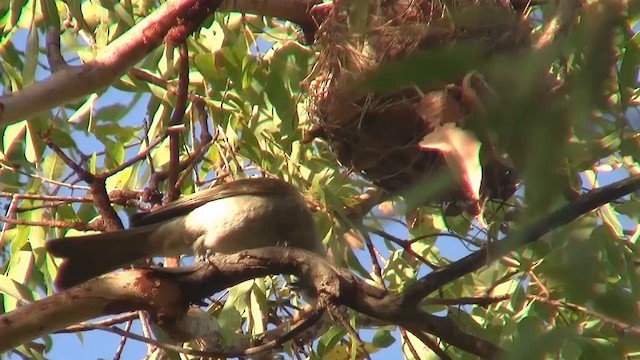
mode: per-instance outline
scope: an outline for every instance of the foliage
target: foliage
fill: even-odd
[[[487,204],[483,214],[488,226],[483,229],[467,215],[445,216],[442,209],[422,205],[410,195],[394,197],[376,206],[362,218],[353,215],[370,184],[338,163],[325,141],[303,142],[303,134],[313,126],[300,84],[309,74],[317,54],[312,46],[301,45],[297,25],[267,17],[216,12],[186,43],[189,61],[188,101],[179,138],[179,160],[186,165],[177,178],[179,192],[187,195],[221,178],[263,173],[284,178],[300,189],[315,206],[318,229],[337,261],[371,283],[383,282],[390,291],[400,292],[434,267],[442,267],[483,246],[487,246],[567,202],[565,177],[575,191],[584,192],[621,178],[640,175],[640,147],[637,72],[640,62],[639,9],[630,7],[621,19],[602,8],[607,1],[591,3],[567,35],[542,51],[496,57],[476,67],[493,79],[501,103],[488,111],[483,122],[500,150],[505,152],[521,173],[523,186],[507,204]],[[0,239],[0,292],[2,313],[52,294],[58,259],[48,256],[43,246],[46,239],[99,228],[97,211],[85,179],[61,157],[60,151],[91,174],[106,174],[106,189],[121,219],[158,201],[155,191],[168,192],[172,136],[166,135],[179,95],[180,56],[178,47],[164,46],[152,50],[138,65],[110,87],[26,120],[2,127],[0,190],[6,213]],[[422,305],[426,311],[454,319],[464,330],[508,349],[510,358],[616,359],[640,354],[640,283],[638,246],[640,209],[638,191],[587,214],[551,234],[441,288]],[[10,6],[0,5],[0,77],[4,93],[17,93],[49,75],[45,30],[61,28],[62,54],[72,66],[91,59],[159,5],[151,1],[59,1],[11,0]],[[239,330],[256,335],[267,329],[266,319],[276,305],[279,317],[292,309],[278,300],[300,301],[283,286],[280,277],[243,282],[211,303],[206,310],[218,320],[224,343],[234,343]],[[361,333],[368,353],[402,354],[406,358],[435,358],[434,344],[454,358],[471,359],[473,355],[446,344],[427,343],[395,326],[378,327],[372,332],[351,313],[351,324]],[[337,325],[323,334],[306,349],[312,358],[332,359],[364,356],[352,334]],[[366,86],[377,87],[439,77],[435,69],[418,66],[421,54],[381,69]],[[550,68],[562,85],[557,98],[543,104],[534,91],[541,70]],[[45,337],[12,350],[24,358],[44,358],[60,338]],[[543,4],[531,13],[536,38],[557,9]],[[448,64],[467,64],[459,52],[442,52]],[[374,261],[362,247],[370,241],[375,249]],[[148,151],[148,143],[158,140],[157,146]],[[139,161],[128,161],[146,151]]]

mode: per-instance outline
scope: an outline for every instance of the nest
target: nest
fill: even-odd
[[[462,40],[470,40],[486,49],[486,57],[496,53],[517,51],[530,45],[530,30],[521,13],[505,0],[389,0],[369,1],[369,12],[357,18],[353,10],[355,1],[336,0],[316,34],[316,44],[320,51],[312,76],[305,84],[309,97],[309,111],[317,125],[312,135],[326,140],[342,165],[361,174],[376,185],[392,192],[404,189],[447,167],[441,152],[420,149],[417,144],[440,123],[451,121],[461,128],[476,109],[464,103],[459,91],[463,78],[452,84],[412,84],[391,94],[356,92],[352,85],[385,63],[404,57],[418,50],[441,49]],[[517,179],[512,169],[486,151],[481,154],[482,172],[481,194],[483,198],[507,200],[514,193]],[[458,185],[453,187],[439,196],[436,202],[447,204],[469,203],[469,196]],[[419,109],[427,104],[429,112],[438,116],[425,116],[425,111]]]

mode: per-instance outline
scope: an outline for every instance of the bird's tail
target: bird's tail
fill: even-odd
[[[151,235],[158,228],[154,226],[144,226],[125,230],[73,237],[69,237],[53,239],[46,242],[46,249],[51,254],[64,259],[58,270],[54,284],[61,290],[71,287],[139,260],[152,256]]]

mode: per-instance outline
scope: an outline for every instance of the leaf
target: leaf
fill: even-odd
[[[67,121],[70,123],[78,123],[86,117],[91,116],[95,103],[99,96],[95,93],[92,93],[82,105],[71,115]],[[91,125],[89,127],[89,131],[93,131]]]
[[[60,19],[58,11],[55,0],[45,0],[40,2],[42,7],[42,12],[44,16],[47,28],[52,28],[56,30],[56,31],[60,31]]]
[[[51,153],[45,157],[42,163],[42,167],[43,175],[48,178],[52,179],[56,179],[60,177],[63,173],[66,168],[66,166],[62,160],[55,153]]]
[[[24,250],[20,250],[13,253],[9,261],[9,266],[7,275],[10,279],[22,284],[26,284],[33,266],[33,255],[31,251]],[[15,309],[18,303],[17,299],[4,297],[4,310],[7,312]]]
[[[10,20],[8,25],[10,26],[9,28],[5,27],[5,31],[9,30],[9,29],[14,27],[18,22],[20,20],[21,16],[26,4],[27,4],[28,0],[11,0],[9,7],[9,14]]]
[[[251,329],[253,335],[257,335],[261,334],[266,330],[264,326],[264,321],[263,321],[266,309],[263,308],[267,302],[264,290],[264,279],[255,279],[256,285],[261,284],[262,286],[253,286],[252,290],[250,293],[250,317],[252,326]]]
[[[25,61],[22,73],[23,85],[31,85],[35,80],[35,75],[38,62],[39,48],[39,36],[37,26],[37,19],[34,15],[32,22],[27,38]],[[32,2],[32,6],[34,7],[33,12],[35,13],[36,2]]]
[[[10,296],[17,300],[25,302],[33,302],[35,299],[32,290],[20,283],[4,275],[0,274],[0,292]]]
[[[49,137],[55,144],[61,148],[70,148],[74,147],[75,143],[73,139],[68,132],[60,130],[59,128],[51,128],[47,133]]]
[[[241,328],[242,324],[243,315],[246,311],[247,305],[245,301],[245,295],[253,288],[254,280],[248,280],[237,285],[231,288],[227,299],[218,317],[219,324],[222,336],[227,341],[234,338],[236,330]]]
[[[343,327],[339,326],[335,326],[330,328],[327,332],[320,337],[318,341],[317,351],[319,355],[323,356],[323,360],[325,358],[324,355],[329,353],[336,345],[346,334],[346,332]]]
[[[456,127],[454,123],[448,123],[435,128],[434,131],[426,135],[419,143],[419,147],[426,150],[436,150],[441,152],[450,168],[463,184],[470,198],[474,200],[478,201],[482,176],[482,169],[480,163],[480,150],[481,144],[474,135],[469,132]]]
[[[378,329],[375,333],[371,342],[374,345],[379,348],[385,348],[391,346],[396,340],[393,336],[389,330],[382,329]]]
[[[11,149],[16,143],[17,140],[24,136],[24,132],[27,124],[26,121],[22,121],[15,124],[10,125],[5,128],[3,136],[3,150],[5,153],[9,153]]]

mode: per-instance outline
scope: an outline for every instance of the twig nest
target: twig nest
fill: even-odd
[[[472,40],[486,48],[487,57],[496,52],[514,51],[528,46],[530,30],[521,14],[513,9],[507,0],[383,0],[375,2],[336,1],[317,32],[316,44],[320,51],[314,70],[305,85],[309,95],[309,111],[318,124],[312,135],[325,139],[344,167],[358,172],[378,186],[390,191],[402,190],[441,171],[450,171],[458,182],[434,201],[443,204],[477,203],[479,199],[507,199],[513,194],[517,180],[513,171],[486,143],[489,137],[478,139],[465,129],[465,122],[481,109],[475,88],[466,87],[462,78],[455,84],[409,84],[393,94],[369,93],[353,89],[353,83],[387,62],[409,55],[415,51],[442,48],[462,39]],[[360,14],[362,3],[370,3],[368,13]],[[471,159],[475,150],[477,157],[468,164],[459,159]]]

